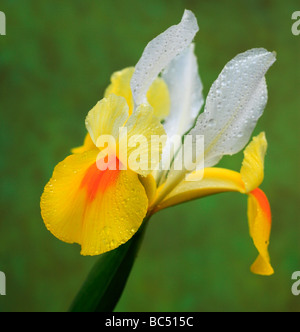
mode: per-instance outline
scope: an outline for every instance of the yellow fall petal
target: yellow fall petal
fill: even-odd
[[[244,161],[241,169],[241,173],[219,168],[208,168],[204,169],[204,175],[202,171],[191,173],[188,178],[183,181],[156,207],[154,207],[154,212],[180,203],[214,194],[229,191],[236,191],[245,194],[249,194],[248,199],[248,218],[250,233],[255,246],[259,252],[259,256],[251,267],[251,272],[262,275],[272,275],[274,271],[271,265],[268,250],[271,227],[271,209],[267,197],[257,186],[261,184],[264,174],[264,158],[267,147],[267,143],[264,132],[258,136],[253,138],[252,142],[246,147],[244,154]],[[163,188],[158,188],[158,192]],[[204,177],[201,179],[202,173]]]
[[[64,242],[73,243],[80,243],[81,235],[82,219],[84,203],[84,193],[79,191],[80,185],[86,171],[95,161],[99,151],[95,149],[81,154],[75,154],[68,157],[57,165],[54,170],[52,178],[45,187],[41,200],[41,213],[46,226],[53,234]]]
[[[108,186],[103,194],[96,195],[94,200],[90,204],[86,210],[85,219],[83,224],[81,244],[82,248],[81,255],[97,255],[109,251],[118,247],[122,244],[127,242],[137,231],[141,225],[147,212],[148,204],[148,199],[144,188],[140,182],[137,174],[129,170],[125,171],[119,171],[119,175],[113,185]]]
[[[256,189],[249,194],[248,203],[248,215],[250,234],[253,240],[254,244],[260,254],[252,266],[250,270],[254,273],[267,276],[272,275],[274,271],[270,263],[270,259],[268,251],[269,241],[271,229],[271,212],[269,203],[264,193],[260,189]]]
[[[267,148],[267,143],[265,133],[262,133],[254,138],[245,149],[244,154],[244,159],[240,173],[225,169],[213,167],[213,168],[204,168],[204,176],[202,171],[194,172],[188,176],[188,178],[182,181],[159,205],[157,209],[158,210],[187,201],[209,195],[229,191],[235,191],[243,193],[248,193],[258,187],[262,182],[264,175],[264,159]]]
[[[155,211],[158,211],[162,209],[188,201],[206,196],[223,192],[234,191],[240,192],[244,193],[244,185],[241,176],[238,172],[220,168],[205,168],[204,173],[201,171],[197,171],[189,175],[189,177],[181,182],[156,208]],[[201,179],[202,174],[203,174],[203,178]]]
[[[147,98],[149,103],[153,108],[155,116],[161,120],[165,118],[169,115],[170,107],[170,100],[168,88],[164,80],[158,77],[152,84],[147,94]],[[108,87],[105,92],[105,97],[106,97],[113,93],[114,94],[125,98],[129,107],[129,115],[133,113],[134,103],[132,93],[130,86],[130,81],[134,72],[134,67],[130,67],[114,73],[111,78],[111,83]]]
[[[148,200],[144,187],[140,182],[137,174],[131,171],[112,170],[100,171],[96,165],[96,160],[99,150],[95,149],[81,154],[73,154],[57,165],[51,179],[45,188],[41,200],[41,206],[42,216],[48,230],[59,239],[68,243],[78,243],[82,246],[81,255],[97,255],[116,248],[130,239],[139,228],[147,212]]]
[[[264,177],[264,160],[267,148],[267,142],[264,131],[258,135],[259,136],[254,137],[250,144],[246,148],[244,152],[244,159],[242,165],[241,171],[240,172],[245,185],[246,192],[250,192],[261,185]]]

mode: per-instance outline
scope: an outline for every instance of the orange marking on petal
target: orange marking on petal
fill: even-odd
[[[85,188],[87,192],[87,197],[89,202],[91,202],[95,199],[98,192],[104,193],[108,187],[113,186],[116,182],[118,178],[120,172],[119,167],[119,162],[117,157],[116,160],[116,169],[110,169],[109,167],[105,170],[100,170],[97,166],[96,162],[90,166],[87,170],[85,175],[81,183],[80,189]]]
[[[272,223],[272,218],[270,204],[267,197],[263,191],[260,188],[256,188],[256,189],[250,192],[257,200],[257,201],[265,214],[267,219],[270,224]]]

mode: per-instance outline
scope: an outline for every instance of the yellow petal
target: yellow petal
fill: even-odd
[[[111,94],[114,94],[125,98],[128,106],[129,108],[129,115],[131,115],[133,110],[134,104],[131,90],[130,85],[130,81],[134,72],[134,67],[130,67],[114,73],[111,77],[111,83],[107,88],[104,96],[107,97]]]
[[[253,138],[252,142],[247,146],[244,152],[244,159],[240,173],[220,168],[205,168],[203,179],[197,181],[197,178],[202,175],[202,171],[192,173],[188,178],[180,183],[159,205],[158,210],[187,201],[216,193],[228,191],[237,191],[243,193],[247,193],[253,190],[259,186],[263,180],[264,162],[264,158],[267,147],[267,143],[264,132]],[[163,190],[160,187],[158,191]]]
[[[42,216],[47,227],[57,238],[69,243],[79,243],[82,248],[81,255],[97,255],[116,248],[130,239],[139,228],[147,212],[148,202],[144,187],[140,182],[137,174],[131,171],[112,170],[100,171],[96,165],[96,158],[100,150],[96,149],[80,154],[75,154],[68,157],[55,168],[52,178],[46,186],[41,199],[41,206]]]
[[[244,152],[244,158],[242,166],[240,173],[245,184],[246,192],[250,192],[261,185],[264,177],[264,160],[267,148],[267,143],[265,133],[262,132],[261,134],[253,138],[252,142],[247,146]]]
[[[166,136],[164,128],[159,119],[154,116],[152,107],[142,103],[129,118],[124,128],[125,128],[128,136],[120,137],[118,151],[122,152],[127,149],[127,161],[122,156],[118,156],[124,165],[128,161],[128,168],[143,176],[148,176],[153,170],[159,162],[161,157],[162,151],[166,141]],[[156,136],[158,140],[154,139]]]
[[[74,154],[77,154],[85,152],[91,150],[95,149],[96,147],[94,143],[91,138],[89,133],[87,133],[85,138],[84,140],[84,144],[82,146],[74,148],[70,151]]]
[[[86,120],[86,126],[91,138],[95,145],[97,145],[97,140],[100,136],[109,135],[115,137],[117,140],[119,133],[119,128],[123,127],[125,123],[128,118],[128,108],[125,98],[112,94],[98,102],[96,106],[88,113]]]
[[[218,193],[231,191],[244,192],[244,185],[241,176],[238,172],[220,168],[204,168],[204,175],[202,171],[197,171],[189,175],[187,179],[183,181],[160,203],[156,209],[156,211],[191,200]],[[201,179],[202,174],[203,178]]]
[[[249,194],[248,203],[248,215],[250,234],[259,253],[258,257],[252,266],[250,270],[254,273],[267,276],[272,275],[274,271],[270,263],[270,259],[268,251],[269,241],[271,229],[271,212],[269,203],[267,198],[263,192],[257,188]]]
[[[250,234],[259,253],[259,256],[250,269],[254,273],[267,276],[272,275],[274,271],[271,265],[268,250],[271,227],[271,212],[268,200],[264,193],[256,186],[260,184],[263,179],[264,156],[266,152],[267,144],[264,133],[262,133],[257,137],[255,137],[245,150],[245,157],[241,171],[241,174],[233,171],[219,168],[208,168],[204,169],[204,175],[201,171],[192,173],[187,179],[183,181],[156,207],[154,207],[154,212],[178,204],[191,200],[218,193],[229,191],[235,191],[246,194],[250,192],[248,200],[248,215]],[[164,186],[157,189],[157,197]]]
[[[86,209],[83,224],[81,243],[82,247],[81,255],[95,255],[103,253],[116,248],[130,239],[137,231],[141,225],[147,212],[148,204],[148,200],[144,188],[140,182],[136,173],[129,171],[120,171],[118,176],[113,183],[106,187],[105,191],[97,194],[92,202],[91,201]],[[106,180],[104,179],[101,185],[105,184]]]
[[[157,78],[152,84],[147,94],[147,98],[149,103],[154,109],[154,115],[161,120],[167,117],[169,113],[170,109],[170,100],[168,88],[165,82],[162,78]],[[111,78],[111,83],[108,87],[105,92],[105,97],[107,97],[112,93],[116,95],[121,96],[125,98],[129,107],[129,115],[131,115],[133,110],[134,104],[132,93],[130,86],[131,79],[134,72],[134,67],[129,67],[131,68],[126,68],[113,74]]]
[[[139,176],[139,178],[141,182],[144,187],[148,198],[149,204],[150,205],[153,201],[155,197],[157,189],[156,182],[152,174],[149,174],[147,177]]]
[[[166,118],[169,114],[170,110],[170,98],[168,88],[165,82],[162,78],[157,78],[152,84],[149,89],[147,93],[147,99],[149,103],[153,108],[154,112],[154,114],[158,119],[162,120]]]

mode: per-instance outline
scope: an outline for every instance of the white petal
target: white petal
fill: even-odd
[[[185,133],[192,127],[199,112],[204,103],[202,92],[203,86],[198,73],[197,59],[194,53],[194,44],[192,44],[182,52],[182,53],[172,60],[168,67],[163,71],[162,78],[164,79],[168,86],[171,102],[170,116],[165,120],[164,127],[168,136],[179,135],[181,136]]]
[[[175,134],[181,137],[194,125],[197,116],[204,102],[202,93],[203,87],[198,71],[197,59],[194,53],[194,44],[192,44],[170,62],[167,68],[162,72],[162,77],[168,86],[171,102],[170,116],[165,120],[164,127],[168,137],[167,143],[163,152],[161,164],[163,169],[167,169],[174,155],[181,145],[181,140],[172,140]],[[158,180],[159,173],[154,175]],[[164,181],[164,177],[161,177],[160,181]]]
[[[188,10],[186,10],[180,23],[169,28],[150,42],[146,47],[141,58],[135,67],[135,71],[131,81],[131,87],[136,106],[147,102],[146,95],[151,84],[158,75],[170,62],[173,58],[184,50],[192,41],[195,35],[199,29],[196,18],[192,12]]]
[[[237,56],[227,64],[217,79],[212,86],[208,95],[204,112],[199,117],[195,126],[189,134],[194,135],[204,135],[205,153],[204,151],[205,166],[209,167],[214,165],[221,159],[223,155],[230,155],[239,152],[247,143],[255,127],[258,120],[262,114],[267,102],[267,88],[264,76],[269,68],[276,60],[275,55],[263,49],[252,49]]]

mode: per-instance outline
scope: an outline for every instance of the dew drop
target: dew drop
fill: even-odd
[[[216,123],[214,119],[210,119],[208,122],[208,126],[210,127],[214,127],[216,124]]]

